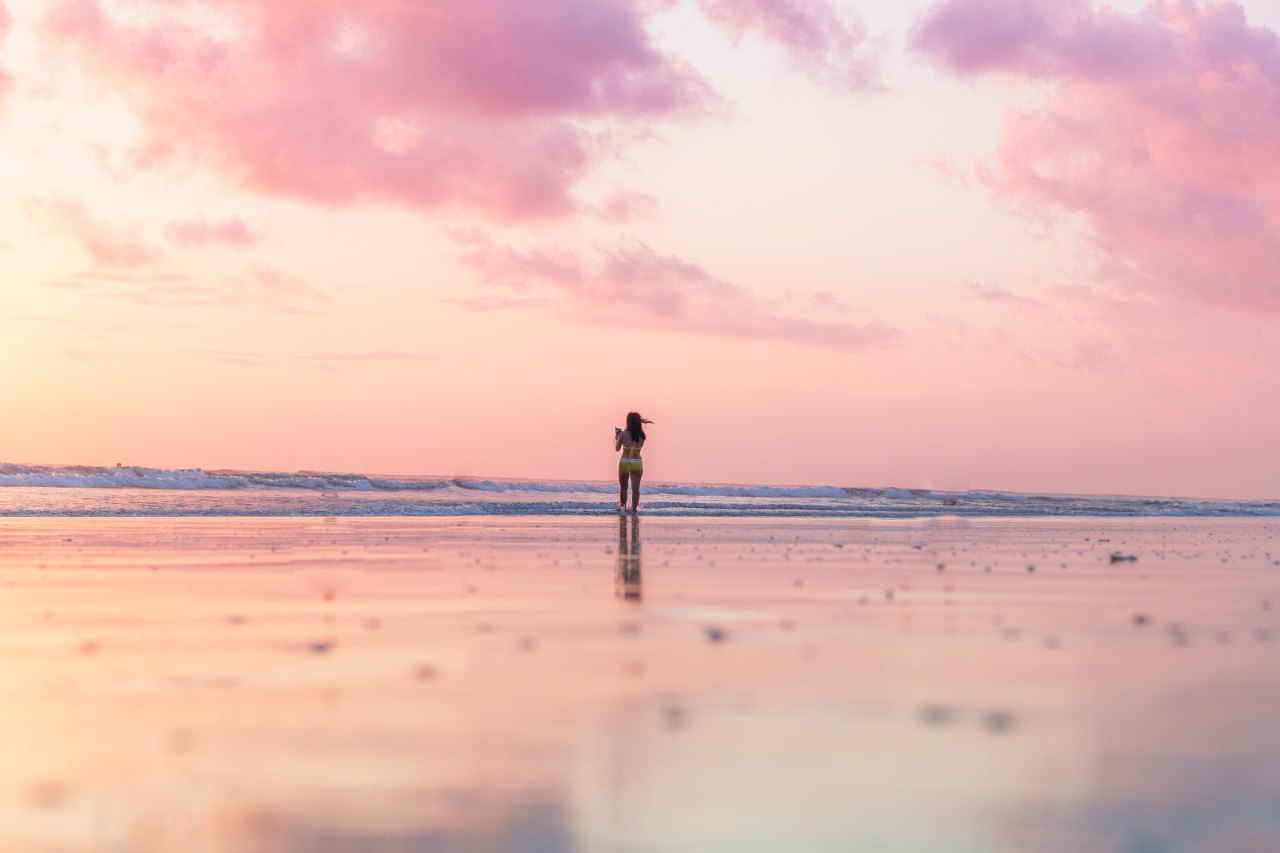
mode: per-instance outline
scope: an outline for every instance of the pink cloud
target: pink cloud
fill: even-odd
[[[2,48],[9,32],[12,27],[12,17],[4,2],[0,0],[0,48]],[[3,67],[0,67],[0,102],[6,96],[12,85],[12,78]]]
[[[137,228],[128,225],[107,223],[95,218],[78,202],[62,199],[28,199],[24,205],[24,211],[31,222],[39,228],[49,232],[67,236],[76,242],[94,262],[105,267],[136,268],[151,264],[161,257],[160,252],[145,242]]]
[[[330,352],[296,356],[299,360],[354,363],[399,362],[424,362],[436,360],[431,356],[422,354],[399,351],[358,351],[356,352]]]
[[[236,366],[255,367],[278,366],[291,362],[309,363],[328,372],[342,372],[343,367],[363,364],[422,363],[436,361],[434,357],[425,354],[392,350],[384,351],[325,352],[305,354],[289,354],[197,348],[189,348],[176,351],[172,355],[215,361]]]
[[[985,285],[975,281],[966,281],[966,289],[970,295],[982,301],[993,304],[1029,310],[1033,310],[1043,307],[1041,301],[1033,297],[1020,295],[1004,287],[993,285]]]
[[[877,63],[870,52],[865,25],[860,19],[839,9],[829,0],[700,0],[700,5],[709,18],[736,37],[757,34],[782,46],[796,66],[825,84],[841,90],[856,92],[867,92],[880,88]]]
[[[929,169],[945,184],[961,189],[969,189],[972,180],[971,167],[958,165],[950,158],[939,156],[923,159],[919,164]]]
[[[239,217],[232,217],[226,220],[211,222],[203,218],[170,223],[165,232],[171,242],[184,247],[201,247],[212,244],[219,244],[236,247],[248,247],[257,241],[257,236]]]
[[[64,279],[48,282],[50,287],[93,291],[97,296],[141,305],[171,307],[220,307],[253,306],[277,313],[298,314],[313,314],[330,301],[328,295],[303,279],[268,266],[260,266],[241,275],[227,278],[219,284],[203,282],[181,273],[145,270],[86,271]]]
[[[1032,76],[1069,76],[1094,77],[1127,73],[1162,60],[1172,46],[1169,32],[1151,20],[1151,11],[1137,19],[1105,7],[1097,9],[1091,0],[949,0],[934,7],[912,34],[913,47],[931,54],[957,73],[966,74],[1000,71]]]
[[[834,305],[829,293],[817,298],[826,308],[824,317],[798,316],[740,286],[717,278],[702,268],[677,257],[660,254],[641,242],[626,241],[598,250],[594,258],[585,258],[569,249],[549,248],[524,251],[494,246],[487,238],[471,236],[465,261],[492,287],[528,298],[549,291],[557,295],[575,320],[597,325],[626,326],[733,337],[783,341],[838,350],[865,350],[894,343],[901,332],[876,323],[857,323],[831,319],[832,314],[848,314],[846,306]],[[478,310],[494,310],[494,305],[485,301]]]
[[[229,280],[219,291],[219,302],[224,305],[255,304],[278,313],[305,314],[317,313],[318,306],[329,302],[329,297],[325,293],[301,278],[266,266],[261,266],[244,275]]]
[[[620,224],[639,219],[648,219],[656,215],[659,207],[659,200],[651,194],[626,190],[618,190],[609,195],[599,207],[599,216],[606,221]]]
[[[609,144],[586,128],[605,122],[641,123],[702,113],[716,98],[692,68],[657,51],[646,34],[640,0],[469,0],[465,2],[382,0],[198,0],[177,6],[162,0],[124,0],[114,14],[96,0],[58,0],[42,25],[49,45],[77,63],[90,77],[121,96],[141,122],[141,143],[132,154],[136,165],[159,165],[180,157],[210,166],[233,183],[254,191],[333,204],[384,199],[422,209],[461,207],[506,220],[560,215],[575,209],[574,187]]]
[[[913,35],[913,45],[959,75],[990,73],[1053,84],[1044,100],[1007,113],[996,152],[978,173],[990,190],[1029,217],[1050,221],[1064,213],[1086,222],[1100,273],[1107,279],[1237,308],[1280,311],[1280,205],[1280,38],[1268,28],[1250,26],[1237,2],[1152,1],[1140,15],[1126,15],[1083,0],[946,0],[926,15]]]

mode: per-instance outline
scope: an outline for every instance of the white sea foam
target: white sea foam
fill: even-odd
[[[617,487],[613,482],[574,482],[430,477],[371,477],[360,474],[315,471],[275,472],[129,467],[49,466],[0,463],[0,515],[559,515],[615,512]],[[649,514],[761,517],[867,517],[900,518],[943,516],[1280,516],[1280,501],[1233,501],[1147,497],[1059,495],[1033,495],[993,491],[948,492],[927,490],[752,485],[675,484],[645,481],[642,503]]]

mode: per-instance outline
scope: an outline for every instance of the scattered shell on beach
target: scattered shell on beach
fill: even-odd
[[[989,734],[1005,734],[1016,728],[1017,718],[1013,712],[1002,709],[991,709],[979,712],[941,703],[929,703],[920,707],[916,713],[921,724],[931,726],[949,726],[963,721],[976,715],[977,721]]]
[[[958,710],[950,706],[938,704],[926,704],[919,709],[919,717],[921,722],[927,725],[948,725],[955,721],[958,715]]]
[[[687,719],[687,713],[683,707],[674,704],[670,704],[663,708],[662,714],[666,727],[670,730],[677,730],[681,729],[685,726]]]
[[[982,722],[985,729],[994,734],[1005,734],[1014,728],[1016,722],[1015,717],[1011,712],[999,710],[987,711],[983,716]]]

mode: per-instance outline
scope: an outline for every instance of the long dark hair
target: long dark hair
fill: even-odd
[[[632,441],[637,443],[644,441],[646,437],[642,427],[642,419],[640,414],[636,412],[629,412],[626,417],[626,428],[630,435]]]

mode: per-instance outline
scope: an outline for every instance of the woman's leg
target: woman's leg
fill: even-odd
[[[640,486],[642,475],[642,471],[631,472],[630,476],[632,500],[632,511],[637,510],[640,498]]]
[[[628,477],[628,473],[620,470],[619,474],[620,490],[619,509],[625,509],[627,499]]]

